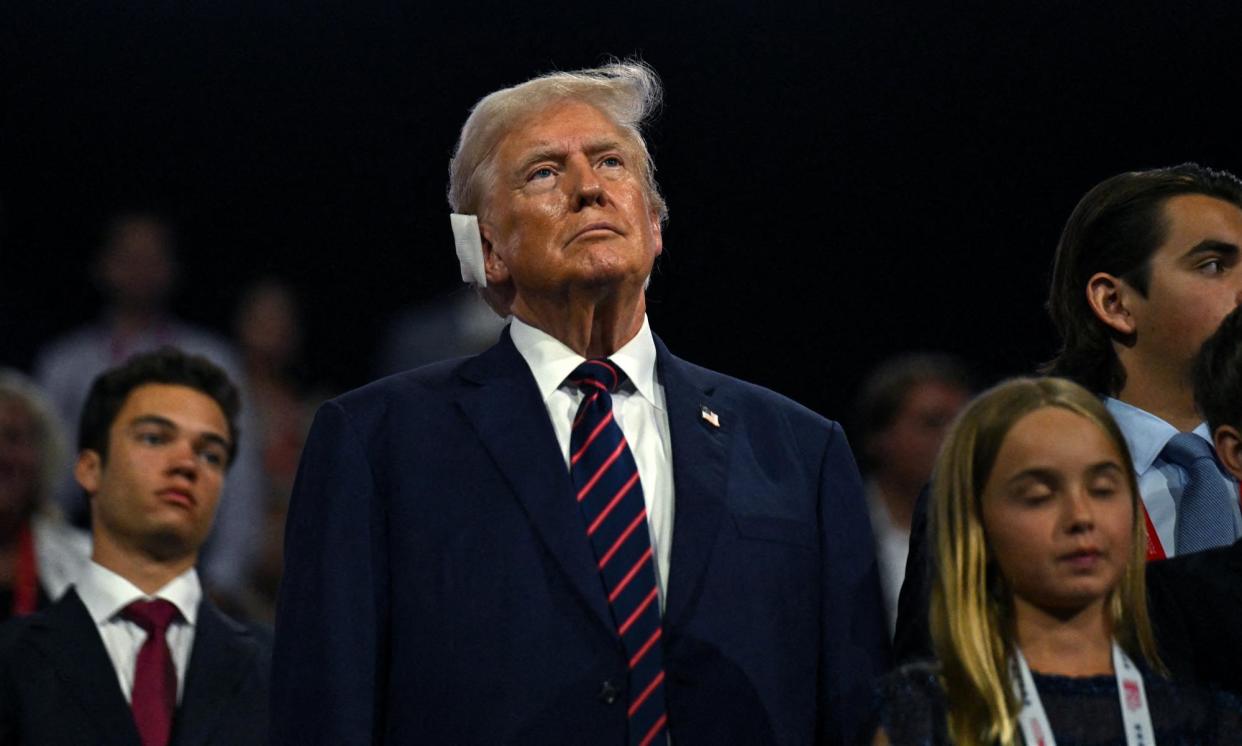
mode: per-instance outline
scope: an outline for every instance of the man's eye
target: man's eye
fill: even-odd
[[[607,156],[600,161],[600,165],[610,168],[617,168],[622,166],[623,164],[621,160],[618,156]]]
[[[1207,274],[1218,274],[1224,271],[1224,263],[1219,259],[1213,259],[1200,264],[1197,268],[1198,270]]]
[[[528,176],[528,181],[532,181],[536,180],[549,178],[555,176],[555,171],[551,167],[545,166],[546,167],[541,167],[531,172]]]
[[[137,434],[137,438],[140,443],[151,445],[157,445],[162,443],[166,440],[163,434],[155,432],[140,432]]]
[[[214,450],[209,450],[200,451],[200,458],[205,462],[213,466],[221,467],[225,464],[226,458],[224,454]]]

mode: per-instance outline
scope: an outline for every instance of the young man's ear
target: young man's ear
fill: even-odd
[[[1217,428],[1213,434],[1215,447],[1221,464],[1237,479],[1242,480],[1242,435],[1237,428],[1230,425],[1222,425]]]
[[[1086,290],[1088,303],[1092,311],[1101,322],[1119,334],[1127,336],[1134,334],[1136,330],[1135,320],[1129,306],[1130,299],[1135,290],[1121,279],[1107,273],[1100,272],[1093,275],[1088,281]]]
[[[100,454],[92,449],[85,449],[80,452],[74,467],[74,475],[76,480],[86,493],[93,496],[99,489],[101,473],[103,464]]]

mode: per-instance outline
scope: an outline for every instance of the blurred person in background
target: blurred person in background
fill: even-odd
[[[1147,573],[1151,612],[1162,657],[1175,675],[1242,694],[1242,586],[1242,539],[1232,544],[1149,563]],[[1242,480],[1242,306],[1232,311],[1203,346],[1195,366],[1195,401],[1211,431],[1218,463],[1236,478]]]
[[[505,319],[493,312],[475,291],[463,290],[401,310],[389,324],[380,347],[376,375],[386,376],[442,360],[480,353],[492,345],[505,325]]]
[[[173,227],[164,217],[150,212],[124,212],[113,217],[106,226],[103,242],[93,265],[95,280],[106,304],[99,318],[49,343],[36,356],[35,378],[48,395],[68,436],[76,437],[77,418],[92,380],[103,371],[128,359],[133,354],[168,345],[205,357],[222,367],[243,390],[243,398],[248,398],[239,359],[233,347],[224,338],[175,317],[167,305],[179,279]],[[253,554],[260,511],[261,467],[257,450],[251,445],[240,452],[230,474],[229,495],[220,512],[202,567],[207,585],[218,593],[235,593],[241,588]],[[86,499],[71,478],[66,477],[56,490],[56,498],[74,525],[85,526],[88,520]],[[71,472],[66,462],[64,474]],[[247,421],[245,429],[254,430]]]
[[[234,318],[234,331],[248,381],[254,428],[252,436],[262,454],[263,472],[262,506],[258,545],[247,583],[232,600],[231,610],[251,620],[274,623],[277,587],[282,573],[284,524],[300,453],[316,406],[329,396],[307,381],[302,362],[304,336],[298,300],[293,288],[282,279],[271,277],[252,282],[244,291]]]
[[[0,620],[31,614],[59,598],[78,575],[90,552],[90,535],[69,525],[51,497],[52,489],[59,481],[64,449],[64,440],[58,423],[45,399],[31,381],[16,371],[0,368]]]
[[[881,363],[862,383],[857,412],[864,474],[890,632],[895,624],[898,597],[905,574],[912,514],[921,490],[930,480],[935,460],[948,426],[970,397],[971,383],[965,363],[948,354],[923,353],[900,355]]]

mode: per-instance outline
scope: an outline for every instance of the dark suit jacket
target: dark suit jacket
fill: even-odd
[[[454,743],[624,743],[626,664],[551,423],[530,371],[505,332],[498,345],[478,357],[444,363],[389,377],[322,406],[305,447],[289,515],[274,659],[273,740],[278,744]],[[668,718],[674,744],[843,743],[869,705],[871,680],[888,663],[883,617],[867,512],[856,467],[840,427],[778,395],[678,360],[657,340],[658,376],[666,391],[675,487],[675,513],[664,634]],[[719,415],[719,428],[703,419],[702,405]]]
[[[1242,539],[1233,545],[1149,563],[1147,573],[1151,615],[1161,656],[1175,678],[1196,681],[1242,694]]]
[[[930,496],[930,484],[921,491],[913,512],[905,576],[899,597],[897,618],[893,644],[895,660],[898,665],[929,659],[934,656],[929,624],[930,598],[933,564],[932,551],[928,544],[927,527]]]
[[[9,622],[0,634],[0,745],[27,744],[34,746],[140,746],[139,735],[98,630],[75,590],[70,589],[62,599],[38,614]],[[174,717],[172,746],[241,746],[266,743],[269,647],[259,637],[225,616],[205,599],[200,606],[182,700]]]

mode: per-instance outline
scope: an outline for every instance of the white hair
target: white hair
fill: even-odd
[[[597,108],[618,126],[640,153],[638,169],[650,203],[662,222],[667,218],[667,208],[654,177],[654,165],[640,130],[661,101],[662,89],[655,70],[640,61],[626,61],[578,71],[549,73],[487,95],[476,103],[462,128],[455,152],[450,162],[448,200],[455,213],[479,214],[484,205],[487,193],[495,182],[494,156],[501,139],[522,121],[561,101],[568,100],[584,102]]]
[[[65,440],[61,426],[47,399],[37,385],[16,370],[0,367],[0,402],[11,401],[20,404],[34,421],[39,455],[39,482],[35,500],[35,510],[54,517],[59,514],[58,508],[50,498],[53,489],[60,484],[65,460]]]

